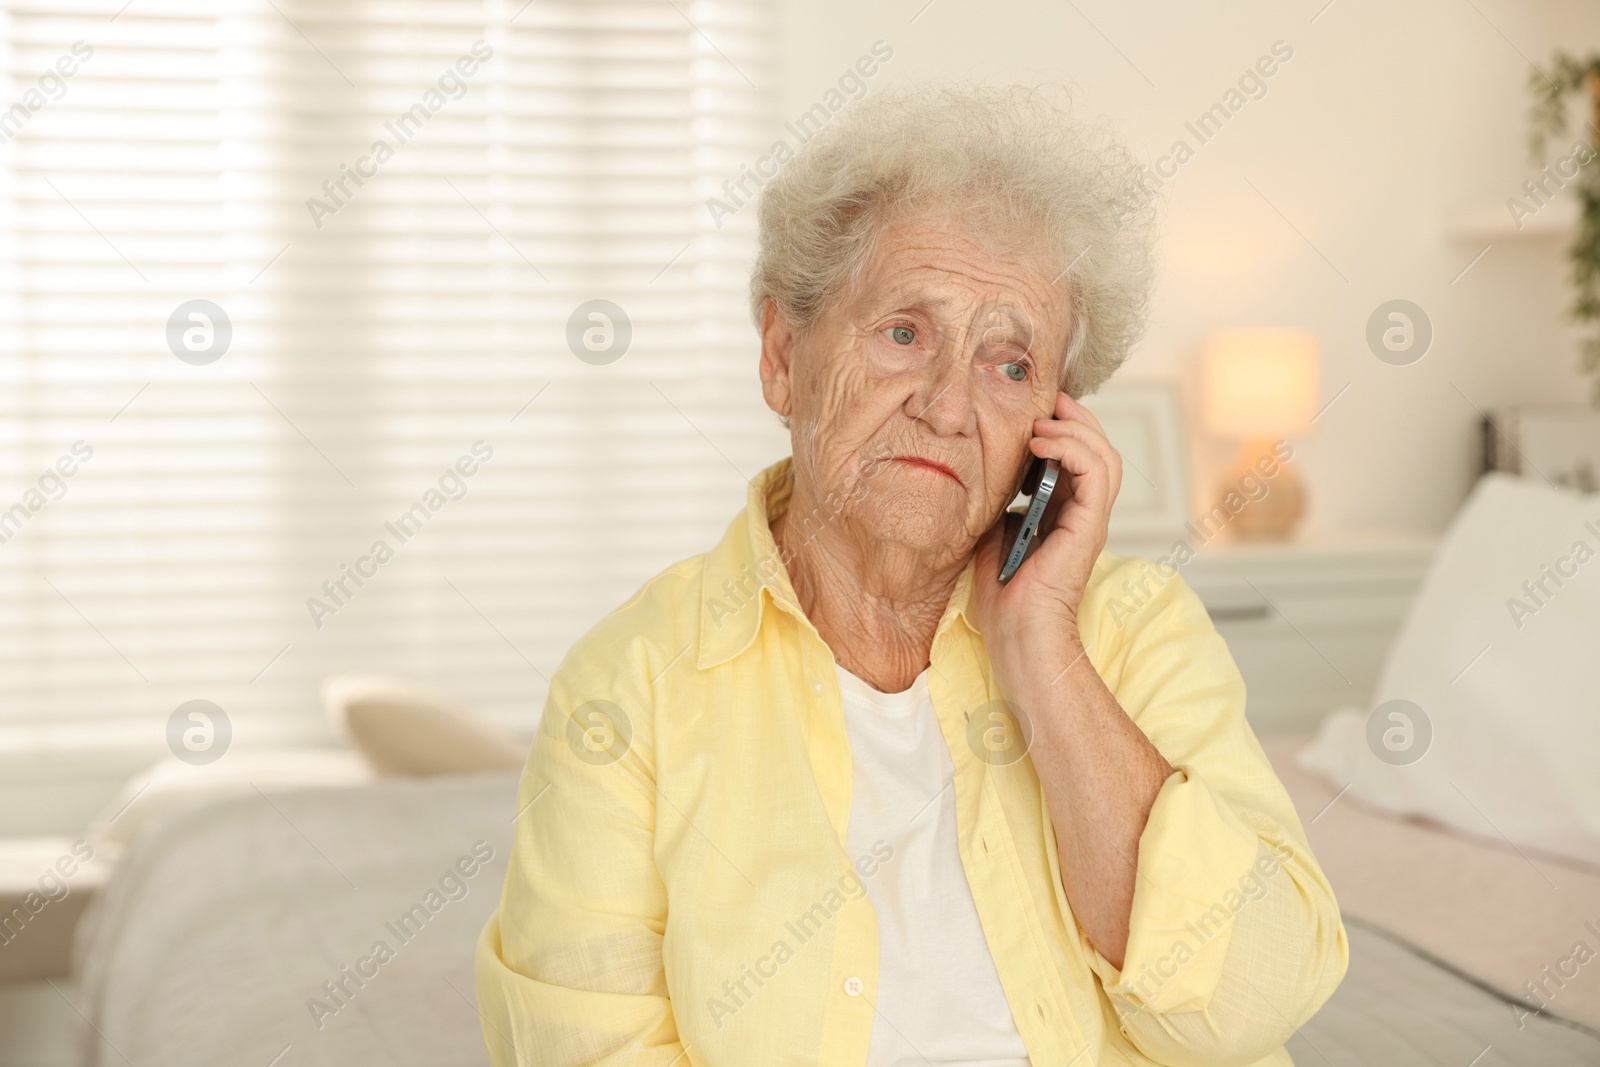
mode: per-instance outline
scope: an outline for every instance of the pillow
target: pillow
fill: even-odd
[[[1386,661],[1370,707],[1333,712],[1296,762],[1371,805],[1391,813],[1426,817],[1464,833],[1600,865],[1600,624],[1600,498],[1500,474],[1482,477],[1446,535]]]
[[[336,730],[359,748],[379,775],[418,776],[515,771],[523,765],[527,746],[475,713],[435,693],[395,677],[349,674],[327,678],[321,688],[324,706]]]
[[[214,763],[196,766],[169,756],[131,778],[92,822],[89,835],[97,850],[102,845],[125,846],[148,824],[184,808],[223,797],[283,789],[355,784],[372,780],[374,772],[360,753],[347,750],[314,748],[252,751],[236,748]]]

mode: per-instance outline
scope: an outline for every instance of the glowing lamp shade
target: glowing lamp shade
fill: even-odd
[[[1310,431],[1318,395],[1318,345],[1314,336],[1304,331],[1273,328],[1236,328],[1214,333],[1205,346],[1202,374],[1202,403],[1205,421],[1213,434],[1242,440],[1236,462],[1217,491],[1219,504],[1208,513],[1226,517],[1231,534],[1245,540],[1276,540],[1290,538],[1305,509],[1306,494],[1286,451],[1283,439]]]
[[[1270,328],[1235,328],[1214,333],[1205,346],[1202,379],[1202,401],[1207,427],[1217,435],[1247,440],[1285,437],[1309,432],[1318,394],[1318,342],[1312,334],[1301,330]]]

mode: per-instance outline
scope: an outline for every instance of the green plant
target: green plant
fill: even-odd
[[[1568,111],[1570,97],[1582,94],[1588,104],[1585,130],[1593,159],[1595,139],[1600,139],[1600,55],[1592,54],[1580,59],[1558,52],[1546,74],[1535,70],[1528,83],[1533,97],[1530,149],[1535,164],[1544,161],[1548,139],[1564,135],[1569,128]],[[1578,323],[1593,326],[1600,322],[1600,167],[1580,167],[1572,181],[1580,206],[1580,217],[1568,252],[1572,267],[1572,280],[1577,293],[1570,312]],[[1594,378],[1590,400],[1600,406],[1600,326],[1581,342],[1580,369]]]

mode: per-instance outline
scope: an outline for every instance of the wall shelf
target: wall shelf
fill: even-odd
[[[1479,206],[1450,218],[1445,231],[1451,238],[1465,242],[1493,242],[1514,240],[1567,239],[1573,234],[1578,218],[1578,206],[1572,195],[1560,195],[1532,215],[1522,216],[1520,229],[1512,219],[1511,212],[1505,204]]]

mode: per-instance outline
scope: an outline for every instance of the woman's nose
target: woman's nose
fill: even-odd
[[[946,349],[932,363],[923,383],[910,398],[908,413],[915,419],[925,422],[939,435],[953,435],[969,428],[973,418],[972,398],[971,363],[964,354]]]

